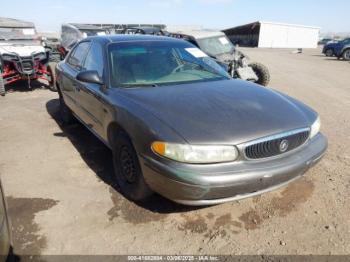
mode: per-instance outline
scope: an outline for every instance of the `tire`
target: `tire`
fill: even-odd
[[[343,59],[347,61],[350,61],[350,49],[347,49],[343,52],[342,57]]]
[[[5,96],[6,92],[5,90],[5,86],[3,78],[1,74],[1,70],[0,72],[0,94],[1,96]]]
[[[59,111],[61,118],[63,122],[63,124],[67,125],[72,123],[74,121],[74,117],[71,111],[65,103],[62,95],[60,91],[58,89],[59,97],[59,103],[60,101]]]
[[[47,68],[48,73],[49,71],[50,76],[48,77],[49,79],[49,89],[54,92],[57,92],[57,88],[56,81],[57,80],[56,75],[55,68],[57,64],[56,62],[49,62]]]
[[[325,55],[328,57],[333,57],[334,56],[334,52],[333,49],[328,49],[325,51]]]
[[[250,63],[249,65],[253,70],[258,77],[258,81],[257,79],[256,83],[263,86],[267,86],[269,84],[270,80],[270,74],[268,68],[265,66],[263,64],[254,62],[255,63]]]
[[[143,176],[141,168],[139,162],[137,154],[128,136],[125,133],[121,132],[116,136],[116,142],[113,148],[113,157],[114,173],[115,179],[119,187],[122,194],[127,198],[133,201],[139,202],[143,202],[147,200],[153,193],[146,183]]]

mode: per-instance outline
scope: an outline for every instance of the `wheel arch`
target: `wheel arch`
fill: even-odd
[[[111,149],[114,148],[115,145],[117,140],[118,135],[122,134],[128,137],[132,143],[132,140],[130,136],[126,130],[120,124],[115,121],[114,121],[110,123],[109,124],[107,128],[107,140],[108,144]]]
[[[350,50],[350,46],[345,47],[342,51],[341,54],[342,56],[346,51]]]

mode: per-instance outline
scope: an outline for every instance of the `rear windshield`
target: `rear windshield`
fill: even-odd
[[[193,82],[210,81],[229,79],[229,76],[226,71],[211,58],[197,48],[186,42],[162,41],[144,41],[142,42],[130,42],[111,44],[109,46],[110,73],[112,85],[116,87],[136,87],[160,85],[176,84]]]

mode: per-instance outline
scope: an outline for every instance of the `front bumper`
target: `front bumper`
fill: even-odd
[[[280,157],[255,161],[245,161],[230,163],[203,165],[186,164],[164,159],[157,159],[145,157],[141,157],[141,165],[144,176],[147,183],[154,191],[175,202],[187,205],[212,205],[254,196],[277,189],[297,179],[322,158],[327,148],[327,139],[321,134],[318,135],[299,148]]]

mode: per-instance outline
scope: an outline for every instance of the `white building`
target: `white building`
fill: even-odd
[[[233,43],[243,46],[249,46],[265,48],[316,48],[319,40],[320,27],[280,23],[259,21],[253,23],[223,30]]]

